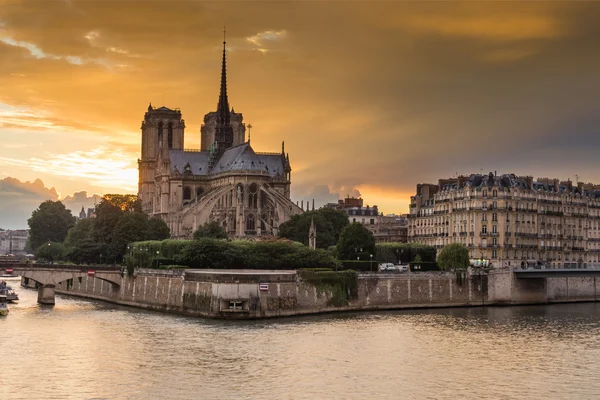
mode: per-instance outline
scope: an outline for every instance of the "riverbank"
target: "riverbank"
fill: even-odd
[[[56,293],[104,301],[116,304],[199,317],[223,319],[256,319],[348,311],[372,311],[381,310],[539,304],[597,301],[595,277],[519,279],[509,270],[493,271],[488,274],[473,274],[471,270],[465,276],[447,272],[433,272],[390,274],[357,274],[349,286],[312,281],[294,271],[240,270],[136,270],[135,276],[121,276],[118,284],[90,275],[64,281],[56,285]],[[23,278],[22,284],[35,288],[35,282]]]
[[[195,270],[177,271],[137,270],[133,277],[121,277],[121,284],[117,285],[92,276],[88,276],[59,283],[55,289],[57,293],[105,301],[117,304],[194,316],[227,319],[253,319],[336,312],[342,311],[378,310],[417,308],[478,306],[487,304],[487,276],[475,276],[461,280],[453,273],[369,274],[357,274],[356,285],[344,293],[339,286],[311,282],[304,280],[294,271]],[[22,284],[35,288],[35,283],[24,279]]]

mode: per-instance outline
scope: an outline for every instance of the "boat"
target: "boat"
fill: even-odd
[[[18,301],[19,299],[17,294],[14,289],[10,286],[6,285],[6,283],[4,282],[0,282],[0,295],[1,295],[5,296],[7,301],[10,302]]]
[[[7,315],[9,311],[7,305],[7,300],[5,295],[0,295],[0,316],[5,316]]]

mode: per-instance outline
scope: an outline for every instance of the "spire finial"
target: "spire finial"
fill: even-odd
[[[251,133],[252,125],[250,124],[247,125],[248,131],[248,143],[250,143],[251,135]]]

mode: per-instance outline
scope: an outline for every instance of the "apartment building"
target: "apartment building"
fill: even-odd
[[[589,184],[545,178],[534,180],[531,176],[519,177],[513,174],[498,175],[491,173],[487,175],[475,174],[439,180],[438,184],[419,184],[415,195],[411,197],[409,220],[408,241],[434,245],[439,249],[450,243],[461,243],[468,247],[471,259],[488,260],[493,267],[544,265],[553,268],[600,267],[600,185]]]

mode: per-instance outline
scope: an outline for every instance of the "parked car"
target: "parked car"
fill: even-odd
[[[379,265],[379,271],[383,272],[386,271],[392,271],[396,270],[395,265],[392,263],[382,263],[380,264]]]

